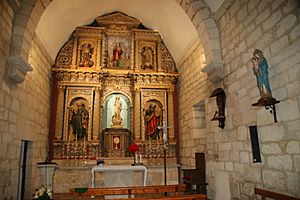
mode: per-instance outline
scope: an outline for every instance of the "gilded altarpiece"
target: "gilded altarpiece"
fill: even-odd
[[[119,159],[129,156],[128,146],[134,141],[140,146],[140,151],[150,165],[154,158],[163,157],[163,131],[161,126],[167,123],[168,150],[167,157],[175,157],[176,141],[174,127],[174,114],[173,93],[178,76],[174,62],[170,54],[157,31],[146,29],[139,20],[118,12],[103,16],[97,17],[93,23],[87,26],[78,26],[69,39],[59,52],[52,70],[56,81],[56,96],[53,113],[55,113],[54,126],[51,131],[53,138],[53,159],[94,159],[98,157],[108,157]]]

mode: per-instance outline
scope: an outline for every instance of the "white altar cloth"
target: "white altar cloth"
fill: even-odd
[[[95,172],[115,172],[130,171],[134,172],[135,171],[142,171],[143,173],[143,185],[146,186],[147,176],[147,168],[144,166],[135,166],[121,165],[118,165],[114,166],[96,166],[92,168],[92,188],[96,187],[95,186]]]

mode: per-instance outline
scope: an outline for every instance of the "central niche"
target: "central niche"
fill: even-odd
[[[110,157],[123,157],[128,156],[128,148],[130,144],[130,140],[131,136],[130,131],[130,99],[125,95],[121,93],[112,93],[105,98],[104,103],[102,114],[103,118],[102,117],[103,125],[103,138],[102,155]]]
[[[119,128],[130,129],[130,101],[128,97],[120,93],[114,93],[106,97],[104,102],[103,111],[103,128]]]

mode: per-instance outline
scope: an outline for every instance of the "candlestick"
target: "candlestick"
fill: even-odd
[[[70,136],[68,133],[68,136],[67,141],[68,139],[67,144],[67,161],[69,159],[69,155],[70,147],[69,149],[70,143]]]
[[[76,141],[75,144],[75,161],[77,157],[77,144],[78,146],[77,141],[77,133],[75,136]]]
[[[86,148],[86,138],[84,136],[84,148],[83,146],[84,150],[84,154],[85,154]]]

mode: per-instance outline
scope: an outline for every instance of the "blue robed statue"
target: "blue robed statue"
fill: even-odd
[[[268,67],[269,67],[267,62],[263,55],[263,53],[261,50],[257,49],[255,49],[254,53],[253,51],[253,56],[251,59],[251,60],[253,67],[253,71],[257,79],[257,84],[260,94],[261,99],[272,98],[271,88],[269,82],[268,71]]]
[[[274,98],[272,96],[271,89],[269,81],[268,72],[268,67],[269,67],[267,62],[263,55],[262,51],[258,49],[255,49],[253,53],[253,57],[251,59],[254,75],[256,76],[257,80],[257,84],[259,91],[260,95],[260,99],[255,103],[251,105],[254,106],[264,106],[268,111],[270,108],[270,113],[273,114],[275,124],[277,121],[275,104],[281,103]]]

